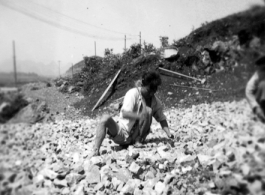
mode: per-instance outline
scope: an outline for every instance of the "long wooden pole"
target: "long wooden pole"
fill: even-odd
[[[96,41],[94,41],[94,43],[95,55],[96,57]]]
[[[72,64],[72,79],[73,77],[73,62]]]
[[[201,90],[214,91],[224,91],[222,90],[214,90],[205,88],[195,87],[186,86],[178,85],[174,83],[175,84],[170,84],[173,86],[187,88],[189,88],[197,90]]]
[[[105,96],[107,92],[113,84],[116,79],[120,73],[121,72],[121,68],[117,73],[112,81],[102,95],[96,104],[93,108],[92,111],[94,111],[94,110]]]
[[[125,42],[124,51],[126,51],[126,34],[125,37]]]
[[[168,72],[181,76],[196,80],[200,81],[201,83],[202,81],[202,80],[192,77],[186,75],[176,72],[175,72],[162,68],[159,67],[159,69],[164,71]]]

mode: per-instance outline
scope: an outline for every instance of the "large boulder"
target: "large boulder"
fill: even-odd
[[[48,114],[49,110],[46,103],[44,101],[42,102],[35,102],[31,104],[30,104],[22,109],[12,118],[8,121],[9,125],[11,123],[28,123],[33,124],[37,122],[52,120],[51,116]]]
[[[4,123],[14,116],[16,113],[28,104],[27,100],[25,100],[21,94],[17,92],[11,92],[9,93],[0,93],[0,123]]]

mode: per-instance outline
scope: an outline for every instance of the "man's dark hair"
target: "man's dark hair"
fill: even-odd
[[[152,71],[150,72],[144,72],[142,76],[142,82],[143,86],[154,86],[156,87],[162,84],[162,81],[159,73]]]

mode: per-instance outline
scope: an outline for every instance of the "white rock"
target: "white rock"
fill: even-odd
[[[156,183],[155,187],[155,191],[156,191],[158,195],[162,194],[164,192],[166,185],[164,183],[160,182],[159,182],[157,183]]]
[[[182,171],[183,173],[187,173],[187,172],[192,170],[192,167],[190,166],[186,166],[188,167],[182,167]]]
[[[113,187],[114,188],[112,189],[117,190],[118,186],[123,182],[119,180],[115,177],[113,177],[111,183],[112,181]]]
[[[102,159],[100,156],[95,156],[90,159],[90,160],[92,164],[96,165],[101,164],[103,160]]]
[[[139,165],[134,162],[132,162],[129,168],[129,169],[132,173],[137,174],[141,167]]]
[[[80,153],[75,152],[73,155],[73,162],[77,163],[77,161],[78,163],[80,159],[79,154]]]
[[[164,169],[164,165],[163,164],[159,164],[159,169]]]

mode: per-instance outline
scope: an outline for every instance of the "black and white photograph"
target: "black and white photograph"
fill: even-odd
[[[0,195],[265,195],[265,0],[68,0],[0,0]]]

